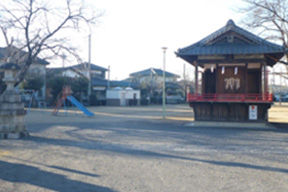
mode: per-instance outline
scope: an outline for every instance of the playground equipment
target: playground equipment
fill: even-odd
[[[71,95],[71,90],[70,86],[64,86],[63,89],[61,98],[58,101],[52,113],[52,115],[57,115],[58,113],[60,108],[64,105],[65,108],[66,106],[65,101],[67,100],[76,107],[80,110],[86,115],[88,116],[92,116],[95,114],[91,112],[86,108],[75,98]]]
[[[32,105],[34,99],[37,103],[38,107],[38,108],[45,109],[46,109],[46,102],[44,101],[40,101],[38,95],[38,93],[33,90],[32,91],[31,100],[30,98],[29,106],[27,112],[29,112]]]
[[[45,100],[44,100],[40,98],[40,100],[38,96],[38,91],[37,91],[30,89],[17,89],[17,91],[21,96],[24,103],[24,105],[27,109],[27,112],[28,114],[33,104],[35,105],[32,107],[36,107],[42,111],[44,110],[42,109],[46,109],[46,104]]]

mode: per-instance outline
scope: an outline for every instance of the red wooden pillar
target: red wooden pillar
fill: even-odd
[[[267,74],[266,67],[266,63],[265,61],[263,65],[264,75],[264,94],[267,94],[268,90],[268,83]]]
[[[199,93],[198,78],[198,64],[195,60],[194,62],[195,70],[195,93],[198,94]]]

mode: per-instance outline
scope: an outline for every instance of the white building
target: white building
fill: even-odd
[[[125,106],[140,105],[140,90],[133,90],[132,88],[128,87],[124,89],[123,89],[119,87],[117,88],[111,89],[106,91],[106,95],[107,103],[105,103],[109,106]]]

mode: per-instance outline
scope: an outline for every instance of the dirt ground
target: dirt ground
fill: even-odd
[[[75,192],[93,191],[98,192],[192,192],[220,192],[252,191],[257,192],[278,192],[288,191],[288,107],[275,105],[269,111],[269,121],[279,127],[274,128],[244,127],[198,127],[184,126],[193,121],[193,111],[186,105],[168,105],[165,111],[165,119],[163,119],[162,106],[128,107],[94,107],[89,109],[95,113],[95,117],[88,117],[72,110],[66,117],[65,111],[56,116],[52,116],[51,112],[43,112],[31,109],[25,118],[30,137],[18,140],[0,140],[0,192],[44,192],[48,191]]]
[[[275,103],[269,110],[269,122],[282,123],[288,123],[288,103],[281,103],[281,106],[279,103]]]

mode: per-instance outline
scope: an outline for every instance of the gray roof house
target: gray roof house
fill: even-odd
[[[130,77],[137,77],[135,76],[141,77],[150,76],[151,74],[154,75],[161,76],[163,75],[163,71],[162,69],[152,68],[148,68],[150,69],[146,69],[141,71],[135,72],[130,74]],[[166,71],[165,72],[165,76],[168,78],[179,78],[179,75]]]
[[[6,62],[10,60],[11,62],[16,63],[20,66],[24,64],[27,54],[28,53],[24,51],[12,46],[13,47],[0,47],[0,66],[1,64],[1,63]],[[27,74],[25,75],[38,75],[44,78],[45,80],[46,76],[46,66],[50,63],[44,59],[37,57],[29,68]],[[40,91],[38,93],[39,99],[44,100],[45,100],[46,96],[46,86],[44,83],[44,85]]]
[[[0,47],[0,61],[4,62],[9,58],[13,60],[15,60],[15,62],[21,65],[21,62],[22,64],[24,60],[25,62],[25,58],[27,54],[28,53],[15,47]],[[46,65],[50,64],[47,61],[38,57],[37,57],[35,61],[33,63],[35,64]]]

